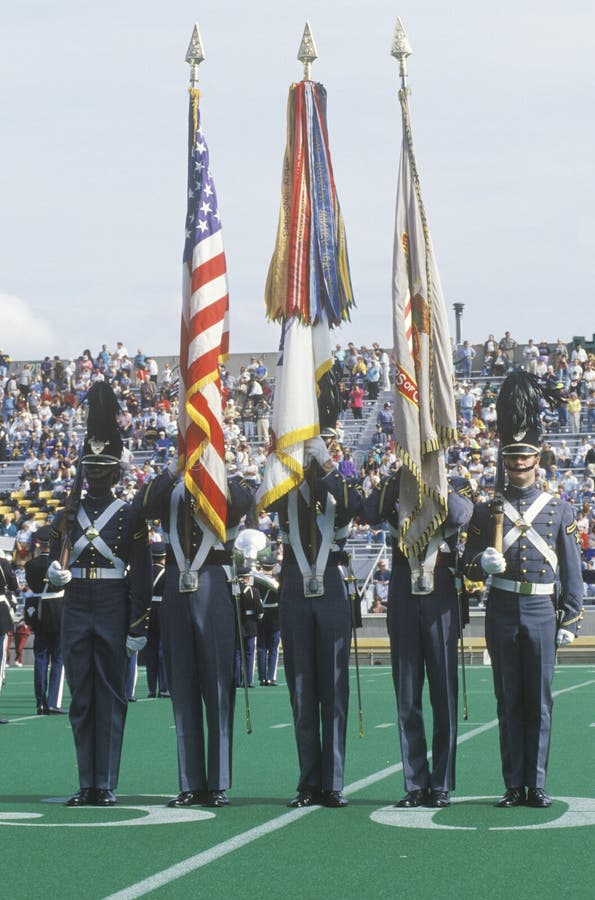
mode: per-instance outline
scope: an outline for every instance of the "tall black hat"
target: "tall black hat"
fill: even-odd
[[[515,369],[504,379],[496,402],[497,428],[500,437],[501,455],[532,455],[540,453],[541,424],[540,417],[540,402],[543,398],[550,406],[559,405],[561,399],[558,392],[550,390],[539,382],[538,378],[522,369]]]
[[[123,451],[123,445],[117,418],[120,413],[120,408],[115,393],[109,384],[105,382],[95,382],[87,393],[85,399],[88,403],[87,431],[84,442],[81,462],[108,466],[120,464]]]

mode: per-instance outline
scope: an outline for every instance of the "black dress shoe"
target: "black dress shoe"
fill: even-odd
[[[95,789],[95,797],[94,806],[107,807],[114,806],[116,803],[116,798],[113,792],[109,789]]]
[[[527,806],[535,808],[548,808],[552,805],[552,801],[542,788],[533,788],[529,787],[527,791]]]
[[[170,808],[183,808],[190,807],[194,805],[201,805],[205,799],[205,794],[201,791],[182,791],[178,796],[169,801],[166,805]]]
[[[152,699],[156,698],[156,693],[154,692],[149,692],[147,696],[147,699]]]
[[[307,807],[320,804],[321,800],[320,789],[313,787],[306,787],[299,790],[295,798],[288,803],[288,806],[292,808],[298,808]]]
[[[94,806],[116,806],[116,795],[108,788],[95,788],[95,801]]]
[[[346,799],[341,791],[332,791],[322,790],[322,805],[328,808],[342,808],[348,806],[348,800]]]
[[[209,790],[204,805],[208,807],[221,807],[229,805],[230,801],[226,794],[225,790]]]
[[[46,707],[42,706],[38,706],[37,709],[37,715],[46,715],[48,711]]]
[[[4,718],[0,718],[0,725],[4,724],[8,724],[9,722],[9,720]]]
[[[395,806],[398,808],[416,808],[425,804],[427,797],[427,791],[424,789],[417,789],[408,792]]]
[[[169,691],[160,691],[158,695],[159,698],[169,698],[172,696],[171,695]]]
[[[429,808],[445,808],[451,804],[449,793],[448,791],[431,790],[429,793],[426,804]]]
[[[50,715],[66,715],[68,714],[66,710],[59,708],[48,707],[45,711],[45,714]]]
[[[95,803],[95,788],[82,788],[67,801],[66,805],[70,807],[78,807],[92,805]]]
[[[277,682],[272,680],[266,682],[267,686],[276,687],[277,687]]]
[[[510,808],[524,805],[525,801],[525,790],[523,786],[518,788],[508,788],[503,796],[496,805],[500,808]]]

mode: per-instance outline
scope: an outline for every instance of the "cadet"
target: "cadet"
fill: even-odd
[[[263,617],[259,622],[257,645],[257,661],[260,686],[276,686],[278,655],[280,636],[279,595],[280,586],[273,574],[277,561],[276,557],[269,556],[261,560],[261,571],[254,572],[254,579],[261,592],[263,604]]]
[[[238,636],[238,645],[235,654],[235,677],[237,686],[243,686],[242,661],[242,652],[239,645],[239,641],[243,641],[247,684],[249,688],[253,687],[256,640],[259,622],[263,617],[263,607],[259,589],[254,586],[253,573],[249,567],[240,567],[237,571],[240,589],[239,598],[239,605],[241,632]]]
[[[118,407],[113,390],[104,382],[98,382],[88,391],[89,410],[87,432],[80,464],[87,484],[87,494],[80,500],[80,488],[73,488],[73,497],[67,512],[59,513],[51,527],[49,582],[56,588],[66,587],[62,619],[61,644],[67,679],[72,697],[69,713],[76,748],[80,789],[66,804],[70,806],[110,806],[115,805],[124,727],[127,709],[126,686],[128,656],[144,647],[147,614],[151,595],[151,560],[146,524],[127,503],[114,498],[112,488],[118,480],[123,449],[116,422]]]
[[[57,714],[66,713],[61,709],[64,675],[64,667],[60,643],[60,632],[64,590],[56,590],[49,585],[47,578],[47,571],[50,560],[49,554],[50,526],[45,524],[33,534],[34,555],[25,565],[25,575],[29,590],[25,598],[25,621],[34,632],[34,686],[38,715]]]
[[[490,504],[478,504],[470,524],[464,558],[466,573],[472,581],[491,576],[486,608],[486,640],[491,659],[498,714],[503,777],[506,791],[497,806],[514,808],[526,802],[530,807],[547,808],[552,804],[545,791],[551,729],[552,691],[556,647],[573,642],[581,615],[583,591],[577,526],[570,504],[540,489],[535,480],[539,459],[538,404],[535,381],[519,369],[504,381],[498,399],[498,427],[508,483],[503,492],[503,537],[501,550],[495,547],[495,522]]]
[[[458,600],[454,577],[458,530],[468,522],[473,512],[472,491],[468,479],[452,478],[449,485],[447,519],[432,536],[422,557],[405,557],[398,547],[400,471],[388,478],[370,494],[365,503],[365,517],[373,524],[385,518],[392,535],[392,568],[388,594],[387,622],[390,641],[393,678],[397,702],[399,735],[406,795],[395,805],[402,808],[428,807],[441,808],[450,806],[450,792],[455,786],[455,766],[457,731],[458,683],[457,642],[460,628]],[[428,751],[422,707],[422,692],[426,673],[428,679],[433,718],[432,767],[428,765]]]
[[[228,477],[227,540],[225,548],[191,508],[189,543],[194,558],[187,572],[184,551],[186,526],[185,489],[183,480],[176,477],[177,460],[172,460],[168,469],[144,486],[135,501],[146,518],[161,520],[166,548],[166,570],[160,618],[168,685],[172,700],[178,748],[179,794],[167,804],[177,809],[202,804],[212,807],[227,806],[229,802],[226,791],[231,786],[233,718],[235,701],[234,654],[236,631],[236,615],[224,566],[231,563],[231,550],[240,520],[250,507],[253,494],[240,476]],[[203,704],[207,722],[208,739],[205,735]]]
[[[304,467],[313,471],[314,497],[310,492],[310,482],[308,478],[270,507],[278,513],[280,533],[284,548],[281,576],[280,613],[285,671],[292,706],[300,772],[296,797],[288,804],[293,807],[304,807],[319,803],[331,808],[345,807],[348,801],[343,796],[346,730],[349,692],[349,659],[352,622],[350,604],[340,566],[349,562],[343,548],[349,532],[351,520],[361,509],[361,493],[341,476],[334,466],[322,436],[305,441]],[[329,429],[323,433],[327,441],[335,438],[335,431]]]

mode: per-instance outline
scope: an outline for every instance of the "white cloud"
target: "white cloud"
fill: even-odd
[[[26,301],[16,296],[0,292],[0,346],[15,359],[38,359],[52,353],[57,341],[55,332],[52,326],[36,313]]]

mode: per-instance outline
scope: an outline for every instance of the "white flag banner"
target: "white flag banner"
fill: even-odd
[[[399,510],[399,546],[407,556],[421,554],[433,534],[446,517],[447,501],[447,483],[444,450],[456,439],[456,421],[450,339],[445,306],[438,271],[412,160],[408,114],[404,108],[404,131],[397,193],[393,269],[393,306],[396,371],[395,378],[395,423],[396,449],[402,461]]]
[[[295,317],[284,322],[276,371],[273,410],[271,425],[273,440],[262,481],[256,495],[256,502],[259,510],[264,509],[301,482],[304,477],[304,442],[320,433],[319,416],[316,387],[323,374],[332,368],[329,327],[327,321],[314,325],[304,324]]]

